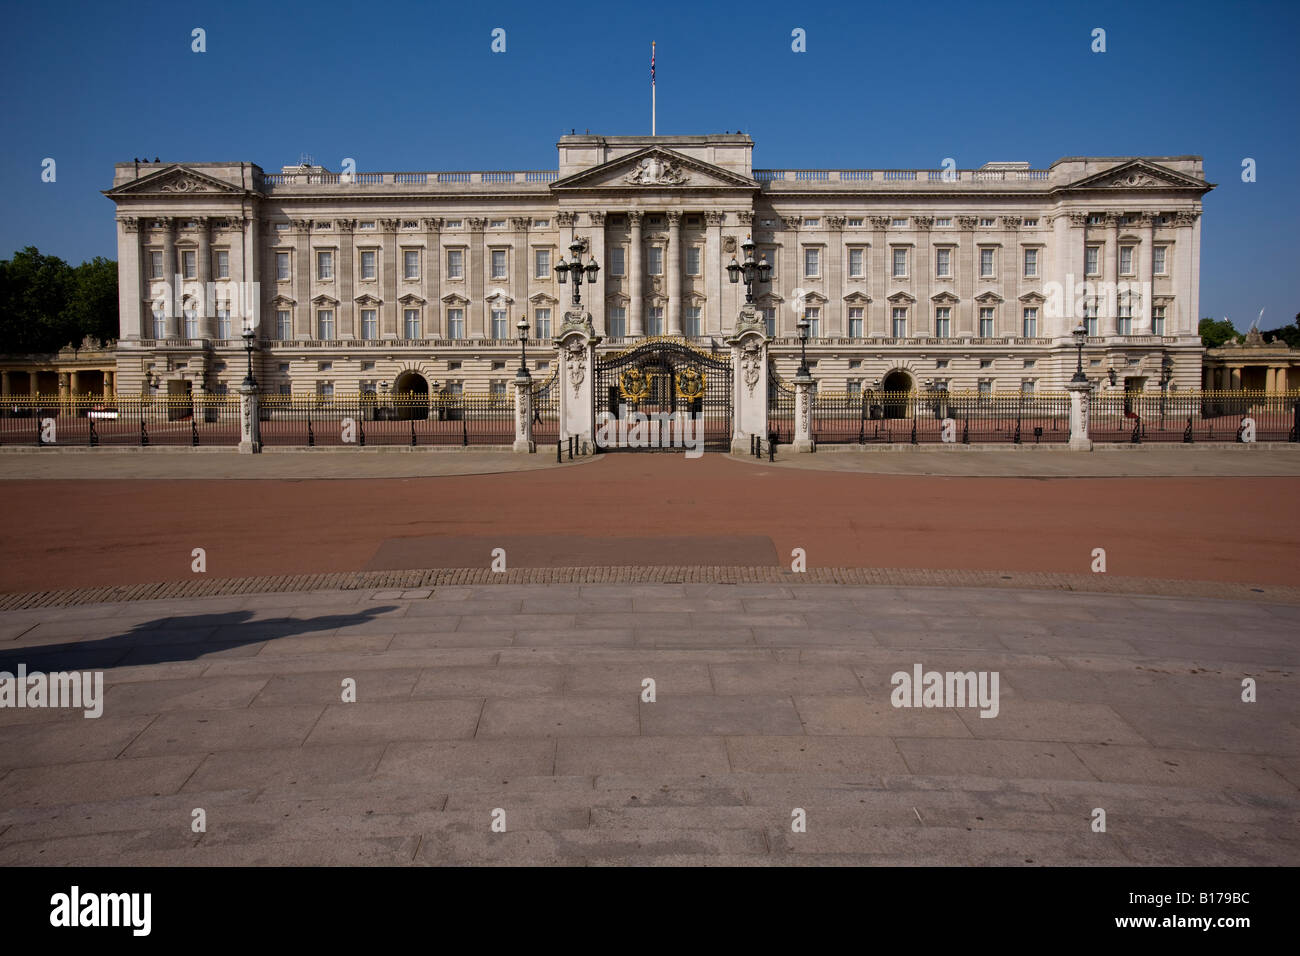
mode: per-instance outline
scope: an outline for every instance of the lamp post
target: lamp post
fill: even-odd
[[[255,345],[254,341],[256,333],[251,324],[248,324],[241,333],[247,357],[247,368],[246,375],[241,385],[242,390],[255,390],[257,386],[254,376],[251,363],[251,358]]]
[[[1166,351],[1162,356],[1159,384],[1161,391],[1160,407],[1161,427],[1163,431],[1166,412],[1166,404],[1167,390],[1172,378],[1173,364],[1171,358]]]
[[[573,259],[571,263],[565,261],[563,255],[554,268],[558,283],[565,284],[571,272],[574,280],[572,301],[575,308],[581,306],[580,289],[585,272],[587,283],[594,284],[597,280],[597,276],[600,268],[593,256],[584,267],[581,258],[587,246],[584,240],[575,237],[569,247]]]
[[[1082,352],[1087,336],[1087,328],[1081,320],[1071,332],[1075,340],[1077,352],[1077,356],[1076,371],[1072,377],[1071,381],[1078,383],[1086,383],[1087,379],[1082,367]]]
[[[796,378],[806,380],[811,378],[806,356],[806,348],[811,324],[805,313],[801,313],[797,326],[799,333],[801,349],[801,361]]]
[[[748,235],[741,248],[745,258],[743,262],[738,262],[734,256],[727,268],[731,284],[738,283],[743,273],[746,286],[746,304],[753,304],[753,283],[765,284],[770,282],[771,274],[771,266],[764,253],[756,263],[753,257],[756,245]]]
[[[517,326],[519,339],[521,347],[521,364],[515,376],[517,382],[526,382],[530,380],[530,375],[526,366],[526,343],[530,326],[525,315],[521,314]]]

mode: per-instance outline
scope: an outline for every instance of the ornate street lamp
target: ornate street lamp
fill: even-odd
[[[558,284],[565,284],[571,272],[574,280],[573,293],[573,306],[581,306],[580,288],[585,274],[587,283],[594,284],[597,280],[597,276],[600,268],[594,258],[590,258],[586,265],[582,265],[581,256],[587,247],[584,241],[575,237],[569,247],[573,259],[572,263],[565,262],[563,255],[554,268]]]
[[[797,378],[803,380],[811,379],[810,372],[806,358],[806,346],[809,335],[809,331],[811,324],[804,313],[802,313],[797,323],[801,347],[801,363],[797,373]]]
[[[521,314],[517,326],[519,334],[519,339],[521,347],[521,364],[515,376],[517,382],[524,382],[530,380],[530,375],[526,366],[526,343],[530,326],[525,315]]]
[[[1075,340],[1077,351],[1077,356],[1076,371],[1072,377],[1071,382],[1086,383],[1088,378],[1084,373],[1082,367],[1082,352],[1087,336],[1087,328],[1081,320],[1071,332]]]
[[[255,339],[256,333],[250,322],[241,333],[247,357],[247,369],[245,378],[241,386],[245,390],[254,390],[257,386],[253,373],[251,362],[252,353],[255,347]]]
[[[753,286],[755,282],[762,284],[769,283],[771,278],[771,266],[764,253],[756,263],[753,257],[756,245],[748,235],[741,247],[745,257],[743,263],[737,261],[734,256],[727,269],[731,283],[738,283],[743,273],[746,286],[746,302],[752,304],[753,300]]]

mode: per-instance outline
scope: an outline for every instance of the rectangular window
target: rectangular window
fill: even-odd
[[[936,260],[936,277],[951,277],[951,250],[946,248],[940,248],[935,250]]]
[[[1098,275],[1100,271],[1099,263],[1101,247],[1097,246],[1087,246],[1085,252],[1085,274],[1090,275]]]
[[[377,275],[376,254],[375,250],[364,250],[360,252],[360,278],[364,280],[371,280],[376,279]]]
[[[535,323],[534,335],[536,339],[543,341],[547,340],[551,338],[551,308],[538,308],[534,310],[534,325]]]
[[[907,309],[904,307],[896,307],[892,309],[892,335],[896,338],[904,338],[907,334]]]
[[[1027,307],[1023,309],[1023,337],[1037,337],[1038,307]]]
[[[363,309],[361,312],[361,338],[367,340],[372,340],[378,338],[377,310],[373,309]]]
[[[775,247],[771,249],[760,251],[760,264],[765,259],[769,266],[771,271],[771,278],[777,278],[778,251]]]
[[[648,251],[649,265],[648,274],[653,275],[663,275],[663,248],[658,246],[651,246]]]
[[[660,306],[656,306],[648,309],[645,333],[648,335],[662,335],[664,327],[664,309]]]
[[[990,307],[981,307],[979,310],[979,336],[983,338],[990,338],[995,335],[994,326],[994,309]]]
[[[1152,312],[1152,333],[1162,337],[1165,333],[1166,306],[1154,306]]]
[[[507,255],[506,250],[495,249],[491,251],[491,278],[496,279],[503,279],[507,278]]]
[[[499,340],[504,340],[510,338],[506,309],[491,309],[491,338]]]
[[[849,276],[853,278],[860,278],[865,275],[864,254],[864,250],[860,248],[850,248],[848,258],[848,266]]]
[[[502,399],[506,398],[506,383],[502,381],[489,382],[489,393],[491,397],[498,399]]]
[[[992,381],[987,379],[978,381],[978,394],[982,397],[990,397],[992,392]]]
[[[1028,248],[1024,250],[1024,276],[1030,278],[1038,276],[1038,249],[1034,248]]]
[[[804,251],[805,257],[805,277],[818,277],[820,273],[819,255],[820,251],[818,248],[806,247]]]
[[[1084,323],[1087,331],[1087,335],[1094,337],[1098,335],[1098,324],[1097,309],[1095,301],[1089,301],[1084,303]]]
[[[1024,380],[1021,385],[1021,393],[1027,395],[1033,395],[1035,391],[1035,380]]]
[[[184,333],[186,338],[191,339],[197,339],[199,334],[197,312],[192,309],[184,309]]]
[[[416,249],[406,249],[403,254],[403,275],[405,280],[418,280],[420,275],[420,250]]]
[[[908,225],[908,218],[893,218],[891,221],[891,227],[904,227]]]
[[[892,277],[907,277],[907,249],[903,248],[896,248],[892,250]]]
[[[951,331],[951,307],[938,307],[935,311],[935,335],[939,338],[945,338],[950,337]]]
[[[159,251],[152,251],[150,254],[150,279],[163,279],[163,253]]]
[[[614,277],[620,277],[624,276],[626,272],[625,261],[625,249],[621,246],[613,246],[609,252],[609,263],[610,275]]]
[[[776,334],[776,308],[769,307],[762,310],[765,319],[767,335],[774,338]]]
[[[692,307],[686,307],[684,311],[683,330],[684,335],[689,336],[697,337],[702,335],[702,307],[694,306]]]
[[[862,307],[851,307],[848,312],[848,336],[854,338],[862,338],[863,334],[864,311]]]
[[[328,251],[319,251],[317,254],[317,273],[318,280],[328,280],[333,278],[333,263],[332,252]]]
[[[701,248],[698,246],[689,246],[686,250],[686,275],[697,276],[701,274]]]
[[[626,308],[621,306],[610,306],[607,311],[607,334],[612,338],[621,338],[626,336]]]
[[[230,313],[229,309],[217,309],[217,339],[230,340],[232,331]]]
[[[984,248],[980,250],[980,277],[987,278],[993,277],[994,273],[994,250],[990,248]]]
[[[551,276],[551,250],[547,249],[536,249],[534,252],[534,277],[538,279],[549,279]]]
[[[335,327],[333,310],[318,310],[318,339],[323,340],[333,340]]]
[[[421,338],[420,317],[420,309],[405,309],[403,313],[403,330],[404,338],[408,340],[416,340]]]
[[[1153,247],[1152,256],[1152,270],[1154,275],[1162,275],[1166,274],[1167,246],[1158,245]]]
[[[216,252],[216,264],[215,268],[216,278],[224,279],[229,278],[229,252],[224,250]]]
[[[317,395],[323,399],[332,399],[334,392],[334,387],[333,383],[317,383]]]
[[[449,308],[447,314],[447,337],[450,339],[463,339],[465,336],[464,317],[464,310],[460,308]]]
[[[980,227],[986,228],[990,228],[994,226],[995,222],[993,218],[980,218],[979,223]]]
[[[197,254],[193,251],[187,250],[182,252],[182,270],[184,278],[196,278],[196,264]]]
[[[276,331],[277,339],[281,341],[288,341],[293,339],[291,312],[288,310],[277,310],[276,315]]]
[[[1118,304],[1117,329],[1117,335],[1132,335],[1132,318],[1131,303],[1125,301]]]
[[[1133,257],[1134,247],[1130,246],[1121,246],[1119,250],[1119,271],[1121,275],[1133,275]]]
[[[951,217],[940,217],[935,219],[934,224],[937,227],[950,227],[952,223],[951,221]]]
[[[166,317],[164,311],[159,309],[153,309],[153,337],[156,339],[165,339],[166,335]]]
[[[809,338],[820,338],[820,307],[806,307],[804,315],[810,323],[809,332]]]
[[[275,257],[277,280],[286,280],[290,279],[290,254],[287,252],[276,252]]]
[[[464,274],[464,251],[460,249],[452,249],[447,251],[447,278],[452,279],[462,279]]]

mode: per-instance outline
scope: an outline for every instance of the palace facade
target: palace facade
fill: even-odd
[[[777,371],[789,377],[798,363],[800,314],[809,319],[808,361],[821,389],[942,387],[999,391],[1062,387],[1076,368],[1072,329],[1082,320],[1088,332],[1084,368],[1099,387],[1156,388],[1162,365],[1172,363],[1171,389],[1200,387],[1202,350],[1197,332],[1201,199],[1210,189],[1199,156],[1064,158],[1041,170],[1019,162],[993,162],[976,169],[753,169],[751,137],[730,133],[704,136],[562,136],[553,171],[333,172],[316,165],[288,166],[269,174],[253,163],[120,163],[107,195],[116,204],[121,322],[116,383],[119,394],[234,391],[247,362],[240,334],[247,320],[257,329],[253,369],[264,392],[341,394],[362,390],[504,391],[520,361],[516,322],[525,314],[531,326],[528,358],[535,377],[554,366],[550,337],[571,308],[572,284],[558,284],[555,268],[577,238],[600,267],[597,280],[580,288],[603,349],[623,348],[648,335],[680,336],[701,348],[723,350],[747,293],[726,269],[749,236],[772,267],[771,282],[752,287],[755,305],[766,317]]]

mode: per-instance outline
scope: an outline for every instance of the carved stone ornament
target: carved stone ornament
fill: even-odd
[[[435,217],[431,218],[423,218],[423,224],[427,231],[439,231],[444,223],[444,219],[440,217]]]
[[[601,227],[605,226],[606,214],[604,211],[592,211],[588,213],[589,220],[592,226]]]
[[[1106,187],[1119,188],[1150,187],[1158,187],[1168,185],[1142,170],[1131,170],[1106,180],[1102,185]]]
[[[734,236],[724,236],[722,242],[722,246],[723,252],[734,254],[737,250],[737,238]]]
[[[468,227],[471,231],[480,232],[486,228],[488,221],[486,218],[467,218],[466,223]]]
[[[523,231],[528,229],[531,223],[530,219],[526,217],[511,217],[510,221],[512,228],[517,231]]]
[[[568,369],[570,381],[573,387],[575,398],[580,394],[582,383],[585,377],[585,370],[587,355],[586,344],[580,340],[575,340],[566,347],[566,364]]]
[[[555,218],[558,226],[573,226],[576,221],[576,214],[572,212],[558,212]]]
[[[159,191],[167,192],[184,193],[206,191],[211,191],[211,185],[193,176],[182,176],[162,184]]]
[[[912,221],[913,225],[919,230],[929,230],[933,225],[934,217],[930,216],[913,216]],[[972,217],[970,226],[963,226],[963,228],[973,228],[974,220]]]
[[[1023,222],[1022,217],[1016,216],[1002,216],[1001,220],[1003,227],[1010,230],[1014,230],[1019,229]]]
[[[762,360],[761,355],[762,349],[758,342],[751,339],[742,351],[741,362],[743,381],[750,396],[752,396],[760,378]]]
[[[1083,212],[1071,212],[1067,214],[1071,225],[1074,226],[1083,226],[1087,224],[1088,215]]]
[[[825,221],[828,227],[833,230],[842,230],[846,222],[846,217],[837,215],[825,216]]]
[[[968,216],[959,216],[956,221],[960,229],[974,229],[978,224],[978,217]]]
[[[642,210],[630,210],[627,214],[629,226],[639,228],[643,222],[644,214]]]
[[[724,223],[725,213],[718,211],[707,211],[704,213],[706,225],[711,226],[720,226]]]
[[[140,225],[140,219],[136,217],[124,217],[118,220],[122,225],[124,231],[128,233],[134,233],[138,232]]]
[[[873,216],[868,219],[873,229],[882,230],[887,229],[889,226],[891,221],[890,217],[884,216]]]
[[[799,412],[800,418],[800,431],[806,434],[809,430],[810,396],[810,389],[804,387],[800,392]]]
[[[334,221],[336,228],[341,232],[350,233],[354,231],[356,227],[357,220],[353,219],[339,219]]]
[[[1199,211],[1181,211],[1174,214],[1174,221],[1176,225],[1185,226],[1192,225],[1201,214]]]
[[[644,185],[676,185],[689,181],[689,176],[675,160],[664,160],[652,155],[642,159],[636,169],[625,177],[628,183]]]
[[[571,332],[578,332],[584,335],[589,339],[597,339],[590,313],[579,311],[565,311],[563,321],[554,338],[560,341]]]

